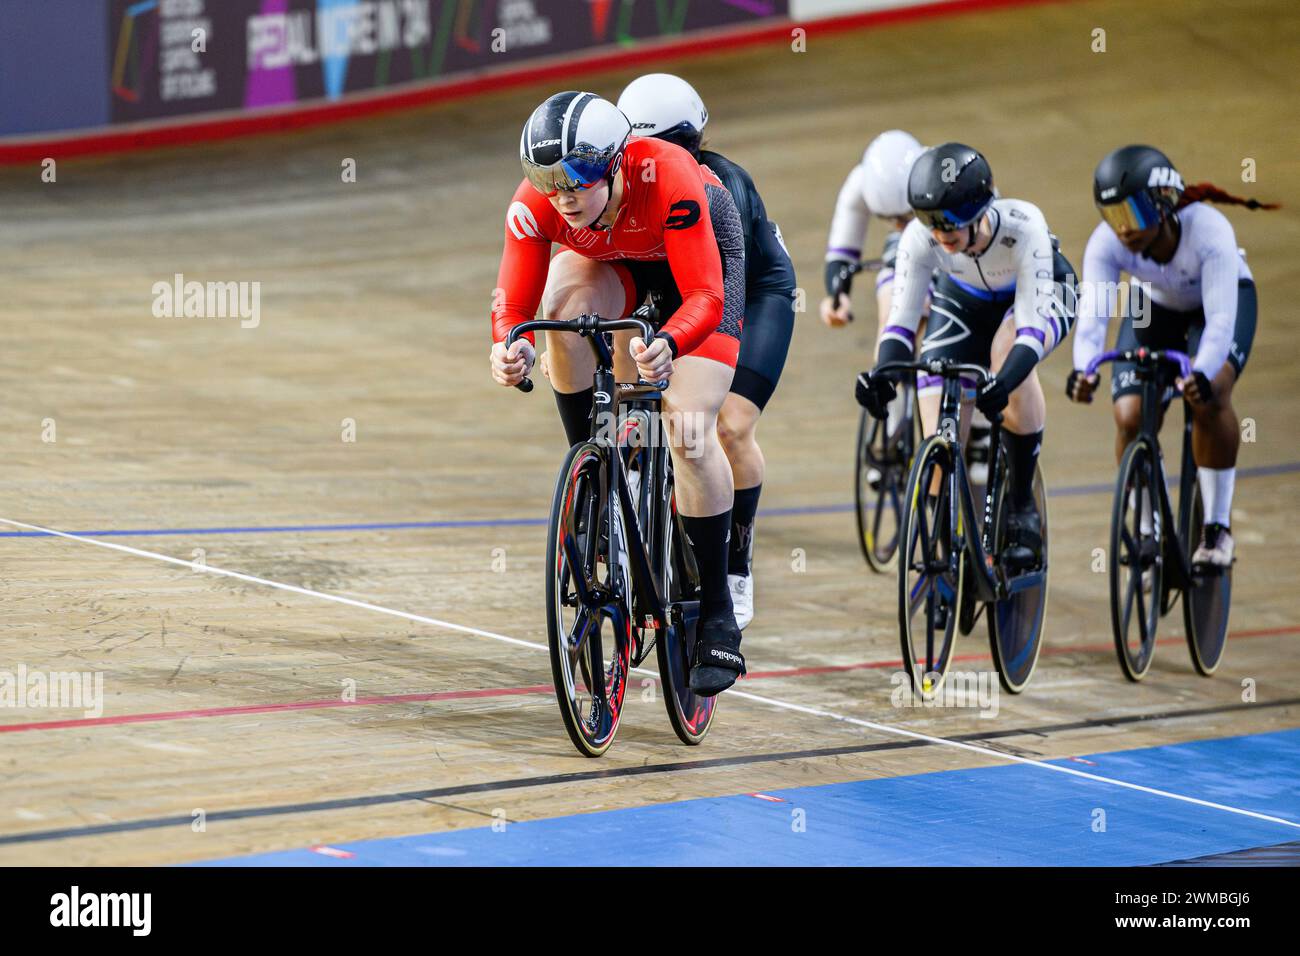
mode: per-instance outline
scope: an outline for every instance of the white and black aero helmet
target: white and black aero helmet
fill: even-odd
[[[606,179],[612,179],[619,166],[631,128],[629,121],[612,103],[590,92],[567,91],[552,95],[534,110],[523,128],[520,146],[521,163],[528,181],[543,195],[552,196],[559,190],[587,189]]]
[[[699,150],[703,131],[708,119],[708,112],[696,90],[684,79],[668,73],[651,73],[637,78],[624,89],[618,100],[618,108],[631,120],[634,134],[651,136],[671,142],[697,155]]]

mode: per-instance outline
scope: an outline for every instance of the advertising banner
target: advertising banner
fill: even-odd
[[[536,58],[583,52],[592,48],[670,38],[702,29],[753,24],[788,14],[789,0],[110,0],[108,32],[112,122],[117,123],[194,115],[216,110],[246,111],[339,99],[348,95],[512,66]]]

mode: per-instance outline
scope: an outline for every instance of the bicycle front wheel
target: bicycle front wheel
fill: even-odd
[[[1189,526],[1180,530],[1188,565],[1192,574],[1192,581],[1184,595],[1183,608],[1185,630],[1193,663],[1199,674],[1210,677],[1219,666],[1226,646],[1232,586],[1232,568],[1192,568],[1191,559],[1201,539],[1204,519],[1203,506],[1198,482],[1192,481],[1192,504],[1189,516]]]
[[[953,496],[954,462],[952,446],[940,436],[931,436],[922,443],[916,454],[909,479],[900,537],[903,543],[899,565],[899,621],[903,661],[916,692],[927,697],[938,691],[951,663],[964,575],[964,563],[955,550],[956,531],[960,531],[960,511]]]
[[[546,593],[548,617],[548,644],[557,699],[566,730],[578,751],[589,758],[602,755],[612,743],[618,728],[631,667],[631,622],[624,599],[612,600],[605,589],[610,579],[610,530],[608,490],[604,486],[605,463],[602,450],[589,441],[571,447],[555,488],[548,531]]]
[[[1112,626],[1119,663],[1126,677],[1136,682],[1145,676],[1152,662],[1161,607],[1163,579],[1163,540],[1160,490],[1157,486],[1158,467],[1150,443],[1140,439],[1128,446],[1121,460],[1114,498],[1108,559]]]

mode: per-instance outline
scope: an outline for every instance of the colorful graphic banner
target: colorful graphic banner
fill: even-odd
[[[108,50],[113,123],[198,114],[215,110],[250,110],[340,99],[348,94],[514,66],[528,59],[676,36],[703,29],[748,24],[787,14],[790,0],[111,0]]]

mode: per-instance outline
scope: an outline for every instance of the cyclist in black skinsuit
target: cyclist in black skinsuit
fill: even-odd
[[[709,114],[693,88],[681,78],[663,73],[645,75],[630,83],[617,103],[632,123],[634,134],[655,136],[683,147],[711,170],[729,191],[739,211],[745,239],[746,302],[739,357],[731,389],[719,415],[719,435],[733,468],[735,487],[728,576],[739,626],[746,627],[753,615],[752,560],[754,525],[764,472],[764,458],[754,436],[758,419],[774,392],[784,366],[793,330],[795,273],[777,225],[768,219],[764,203],[747,171],[719,153],[701,149],[702,133]]]

